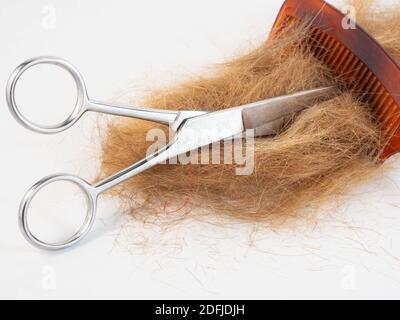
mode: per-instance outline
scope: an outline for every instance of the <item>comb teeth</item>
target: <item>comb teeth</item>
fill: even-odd
[[[307,33],[304,41],[306,49],[322,62],[354,92],[363,101],[369,105],[374,116],[381,125],[383,133],[388,145],[382,156],[384,159],[400,151],[400,85],[392,84],[396,76],[400,84],[400,68],[390,57],[382,47],[361,28],[357,26],[356,30],[344,30],[341,25],[343,15],[325,2],[320,0],[286,0],[271,34],[276,35],[288,27],[299,26],[306,23],[310,29]]]
[[[316,58],[322,61],[338,76],[347,84],[349,88],[360,94],[365,102],[370,105],[377,120],[382,124],[384,133],[387,139],[391,139],[400,126],[400,114],[398,105],[377,78],[362,61],[338,41],[318,28],[313,28],[310,37],[313,39],[307,41],[309,48]]]

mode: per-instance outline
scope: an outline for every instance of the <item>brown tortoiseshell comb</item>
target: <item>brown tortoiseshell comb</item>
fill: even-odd
[[[355,24],[356,28],[344,29],[341,23],[346,16],[323,0],[286,0],[277,18],[271,34],[272,38],[291,25],[304,23],[309,27],[305,42],[308,48],[315,56],[331,69],[334,74],[342,79],[346,85],[370,105],[374,115],[381,125],[388,143],[381,158],[386,159],[400,151],[400,67],[378,42],[361,27]]]

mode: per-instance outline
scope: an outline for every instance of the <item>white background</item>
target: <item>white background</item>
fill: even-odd
[[[17,216],[19,202],[24,192],[34,182],[51,173],[68,172],[90,179],[95,173],[97,137],[94,127],[96,117],[92,115],[84,118],[79,124],[67,132],[52,136],[44,136],[28,131],[15,122],[2,97],[0,104],[1,183],[0,190],[0,298],[133,298],[137,299],[160,298],[243,298],[263,299],[270,298],[400,298],[400,169],[398,156],[392,159],[380,177],[358,190],[334,214],[322,213],[320,224],[299,230],[274,232],[265,229],[255,233],[250,225],[214,226],[191,221],[170,230],[160,230],[154,226],[147,226],[124,219],[113,203],[103,201],[99,209],[99,218],[89,238],[76,248],[58,253],[46,253],[31,247],[22,237],[18,229]],[[0,86],[5,89],[8,76],[17,65],[26,59],[40,55],[57,55],[72,61],[84,75],[90,96],[101,101],[116,101],[128,96],[140,95],[148,89],[201,71],[208,65],[223,61],[265,38],[283,1],[249,0],[189,1],[185,0],[113,1],[28,1],[0,0],[0,37],[1,41]],[[62,116],[70,101],[71,81],[52,70],[44,69],[26,77],[18,97],[27,114],[44,121]],[[67,221],[75,210],[73,206],[60,204],[58,219]],[[51,204],[67,197],[61,187],[50,200]],[[55,228],[54,233],[64,230]]]

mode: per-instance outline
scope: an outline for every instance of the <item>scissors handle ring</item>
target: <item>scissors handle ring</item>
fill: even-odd
[[[53,251],[64,249],[72,246],[84,238],[88,234],[92,227],[95,220],[98,193],[96,192],[95,188],[82,179],[78,177],[70,175],[53,175],[42,179],[29,189],[21,202],[19,213],[19,223],[21,231],[27,241],[38,248]],[[59,181],[63,181],[70,182],[79,187],[84,194],[87,201],[87,211],[85,219],[79,230],[70,238],[64,241],[56,243],[51,243],[41,240],[33,234],[30,228],[28,220],[29,207],[33,199],[37,194],[41,190],[48,185]]]
[[[9,78],[6,89],[6,98],[9,109],[11,113],[18,122],[25,127],[33,131],[45,134],[52,134],[64,131],[76,123],[86,110],[86,105],[88,100],[86,88],[83,78],[75,67],[67,61],[63,59],[55,57],[37,57],[24,62],[17,67]],[[57,66],[67,71],[75,81],[77,93],[77,98],[74,109],[67,119],[60,123],[55,125],[40,125],[29,120],[22,114],[17,105],[15,96],[15,92],[18,81],[23,73],[32,67],[40,64],[48,64]]]

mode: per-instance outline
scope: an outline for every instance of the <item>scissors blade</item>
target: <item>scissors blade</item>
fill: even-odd
[[[242,133],[245,131],[241,108],[234,108],[230,109],[214,112],[188,119],[185,122],[178,131],[172,144],[173,155],[171,156],[182,154],[225,139],[230,138]]]
[[[255,136],[263,136],[275,134],[281,127],[286,118],[299,112],[314,104],[316,102],[332,98],[336,91],[334,87],[325,87],[322,88],[304,91],[289,95],[268,99],[247,105],[242,106],[243,112],[243,120],[245,129],[255,129]]]
[[[173,156],[185,153],[219,141],[240,135],[245,131],[251,129],[255,129],[255,136],[266,135],[270,135],[276,133],[277,127],[285,117],[305,109],[313,103],[320,99],[331,97],[335,91],[333,87],[305,91],[286,96],[269,99],[250,104],[197,116],[186,120],[178,131],[172,144],[170,150]]]

